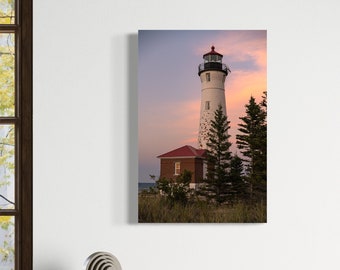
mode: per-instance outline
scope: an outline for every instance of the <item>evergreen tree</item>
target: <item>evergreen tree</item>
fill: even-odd
[[[266,193],[266,188],[267,168],[267,91],[264,91],[263,93],[262,100],[260,104],[262,112],[264,115],[264,124],[263,122],[262,127],[261,138],[262,142],[261,146],[262,146],[261,150],[262,154],[262,164],[263,176],[265,183],[265,191]]]
[[[229,122],[222,110],[221,104],[215,112],[214,120],[211,121],[211,127],[208,132],[207,153],[207,174],[205,179],[203,180],[204,184],[199,193],[208,199],[218,203],[226,202],[230,193],[229,166],[230,168],[231,153],[229,150],[231,144],[228,140],[230,136],[229,134],[228,136]]]
[[[266,169],[267,143],[266,104],[266,92],[263,101],[258,105],[253,97],[250,98],[249,103],[245,105],[246,111],[246,116],[240,118],[242,121],[238,129],[241,134],[236,135],[237,145],[243,155],[246,166],[247,180],[250,186],[250,194],[252,199],[266,199]]]
[[[244,170],[242,160],[236,153],[232,158],[230,164],[230,171],[229,176],[232,188],[232,193],[231,191],[232,199],[233,201],[237,201],[246,199],[247,195],[247,184],[244,179],[243,174],[244,174]]]
[[[264,91],[263,93],[262,100],[260,104],[262,107],[266,115],[267,113],[267,91]]]

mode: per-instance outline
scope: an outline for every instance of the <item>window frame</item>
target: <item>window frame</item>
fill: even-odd
[[[180,175],[180,168],[181,162],[177,161],[175,162],[174,163],[174,175]]]
[[[15,0],[15,24],[0,24],[0,33],[15,33],[15,79],[14,83],[15,91],[15,115],[10,117],[4,116],[0,117],[0,125],[11,124],[15,125],[15,209],[0,209],[0,215],[5,216],[13,216],[15,220],[15,236],[14,240],[15,256],[15,270],[32,270],[33,266],[33,121],[32,117],[33,113],[33,5],[32,0]]]

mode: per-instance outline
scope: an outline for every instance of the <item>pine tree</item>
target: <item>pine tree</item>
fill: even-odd
[[[225,202],[227,200],[230,193],[229,166],[230,168],[231,153],[229,150],[231,144],[228,140],[230,136],[229,134],[228,136],[229,122],[222,110],[221,104],[215,112],[214,120],[211,121],[211,127],[208,132],[207,153],[207,174],[204,180],[203,179],[204,184],[200,192],[200,194],[213,201],[219,203]]]
[[[263,180],[265,183],[265,193],[266,191],[267,169],[267,91],[264,91],[263,93],[262,100],[260,104],[262,112],[264,115],[264,122],[262,125],[261,139],[262,143],[261,142],[262,164],[263,176]]]
[[[244,173],[244,169],[243,165],[242,160],[236,153],[232,158],[230,164],[230,171],[229,176],[232,188],[231,191],[232,200],[236,202],[242,200],[246,199],[247,195],[247,183],[246,183],[243,175]]]
[[[237,145],[243,155],[246,166],[247,180],[249,181],[250,189],[250,194],[252,199],[266,199],[266,170],[267,142],[266,103],[266,92],[263,101],[258,105],[253,97],[250,98],[249,103],[245,105],[246,111],[246,116],[240,118],[242,121],[238,129],[241,134],[236,135]]]

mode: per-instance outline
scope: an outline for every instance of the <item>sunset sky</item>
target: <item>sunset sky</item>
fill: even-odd
[[[245,114],[245,104],[247,104],[251,95],[259,102],[263,92],[267,90],[267,56],[266,52],[267,44],[267,35],[265,30],[219,30],[215,31],[207,30],[141,30],[138,35],[139,57],[138,71],[139,123],[139,182],[148,182],[150,173],[159,177],[160,162],[157,156],[185,145],[197,146],[200,109],[201,85],[198,73],[198,65],[203,62],[203,55],[211,50],[211,46],[215,45],[215,51],[223,55],[223,63],[227,64],[231,70],[226,80],[225,87],[227,114],[231,127],[229,132],[232,145],[231,149],[233,153],[238,152],[235,144],[239,118]]]

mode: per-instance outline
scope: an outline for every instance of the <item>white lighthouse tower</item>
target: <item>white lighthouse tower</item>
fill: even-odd
[[[203,149],[207,148],[208,137],[208,133],[210,128],[211,122],[214,118],[214,113],[218,108],[219,105],[221,105],[224,113],[226,116],[226,109],[225,90],[224,86],[225,80],[230,71],[227,65],[222,62],[223,55],[222,55],[215,51],[215,47],[211,46],[211,51],[203,55],[204,63],[200,64],[198,68],[198,74],[201,80],[201,100],[200,119],[198,139],[198,144],[199,148]]]

